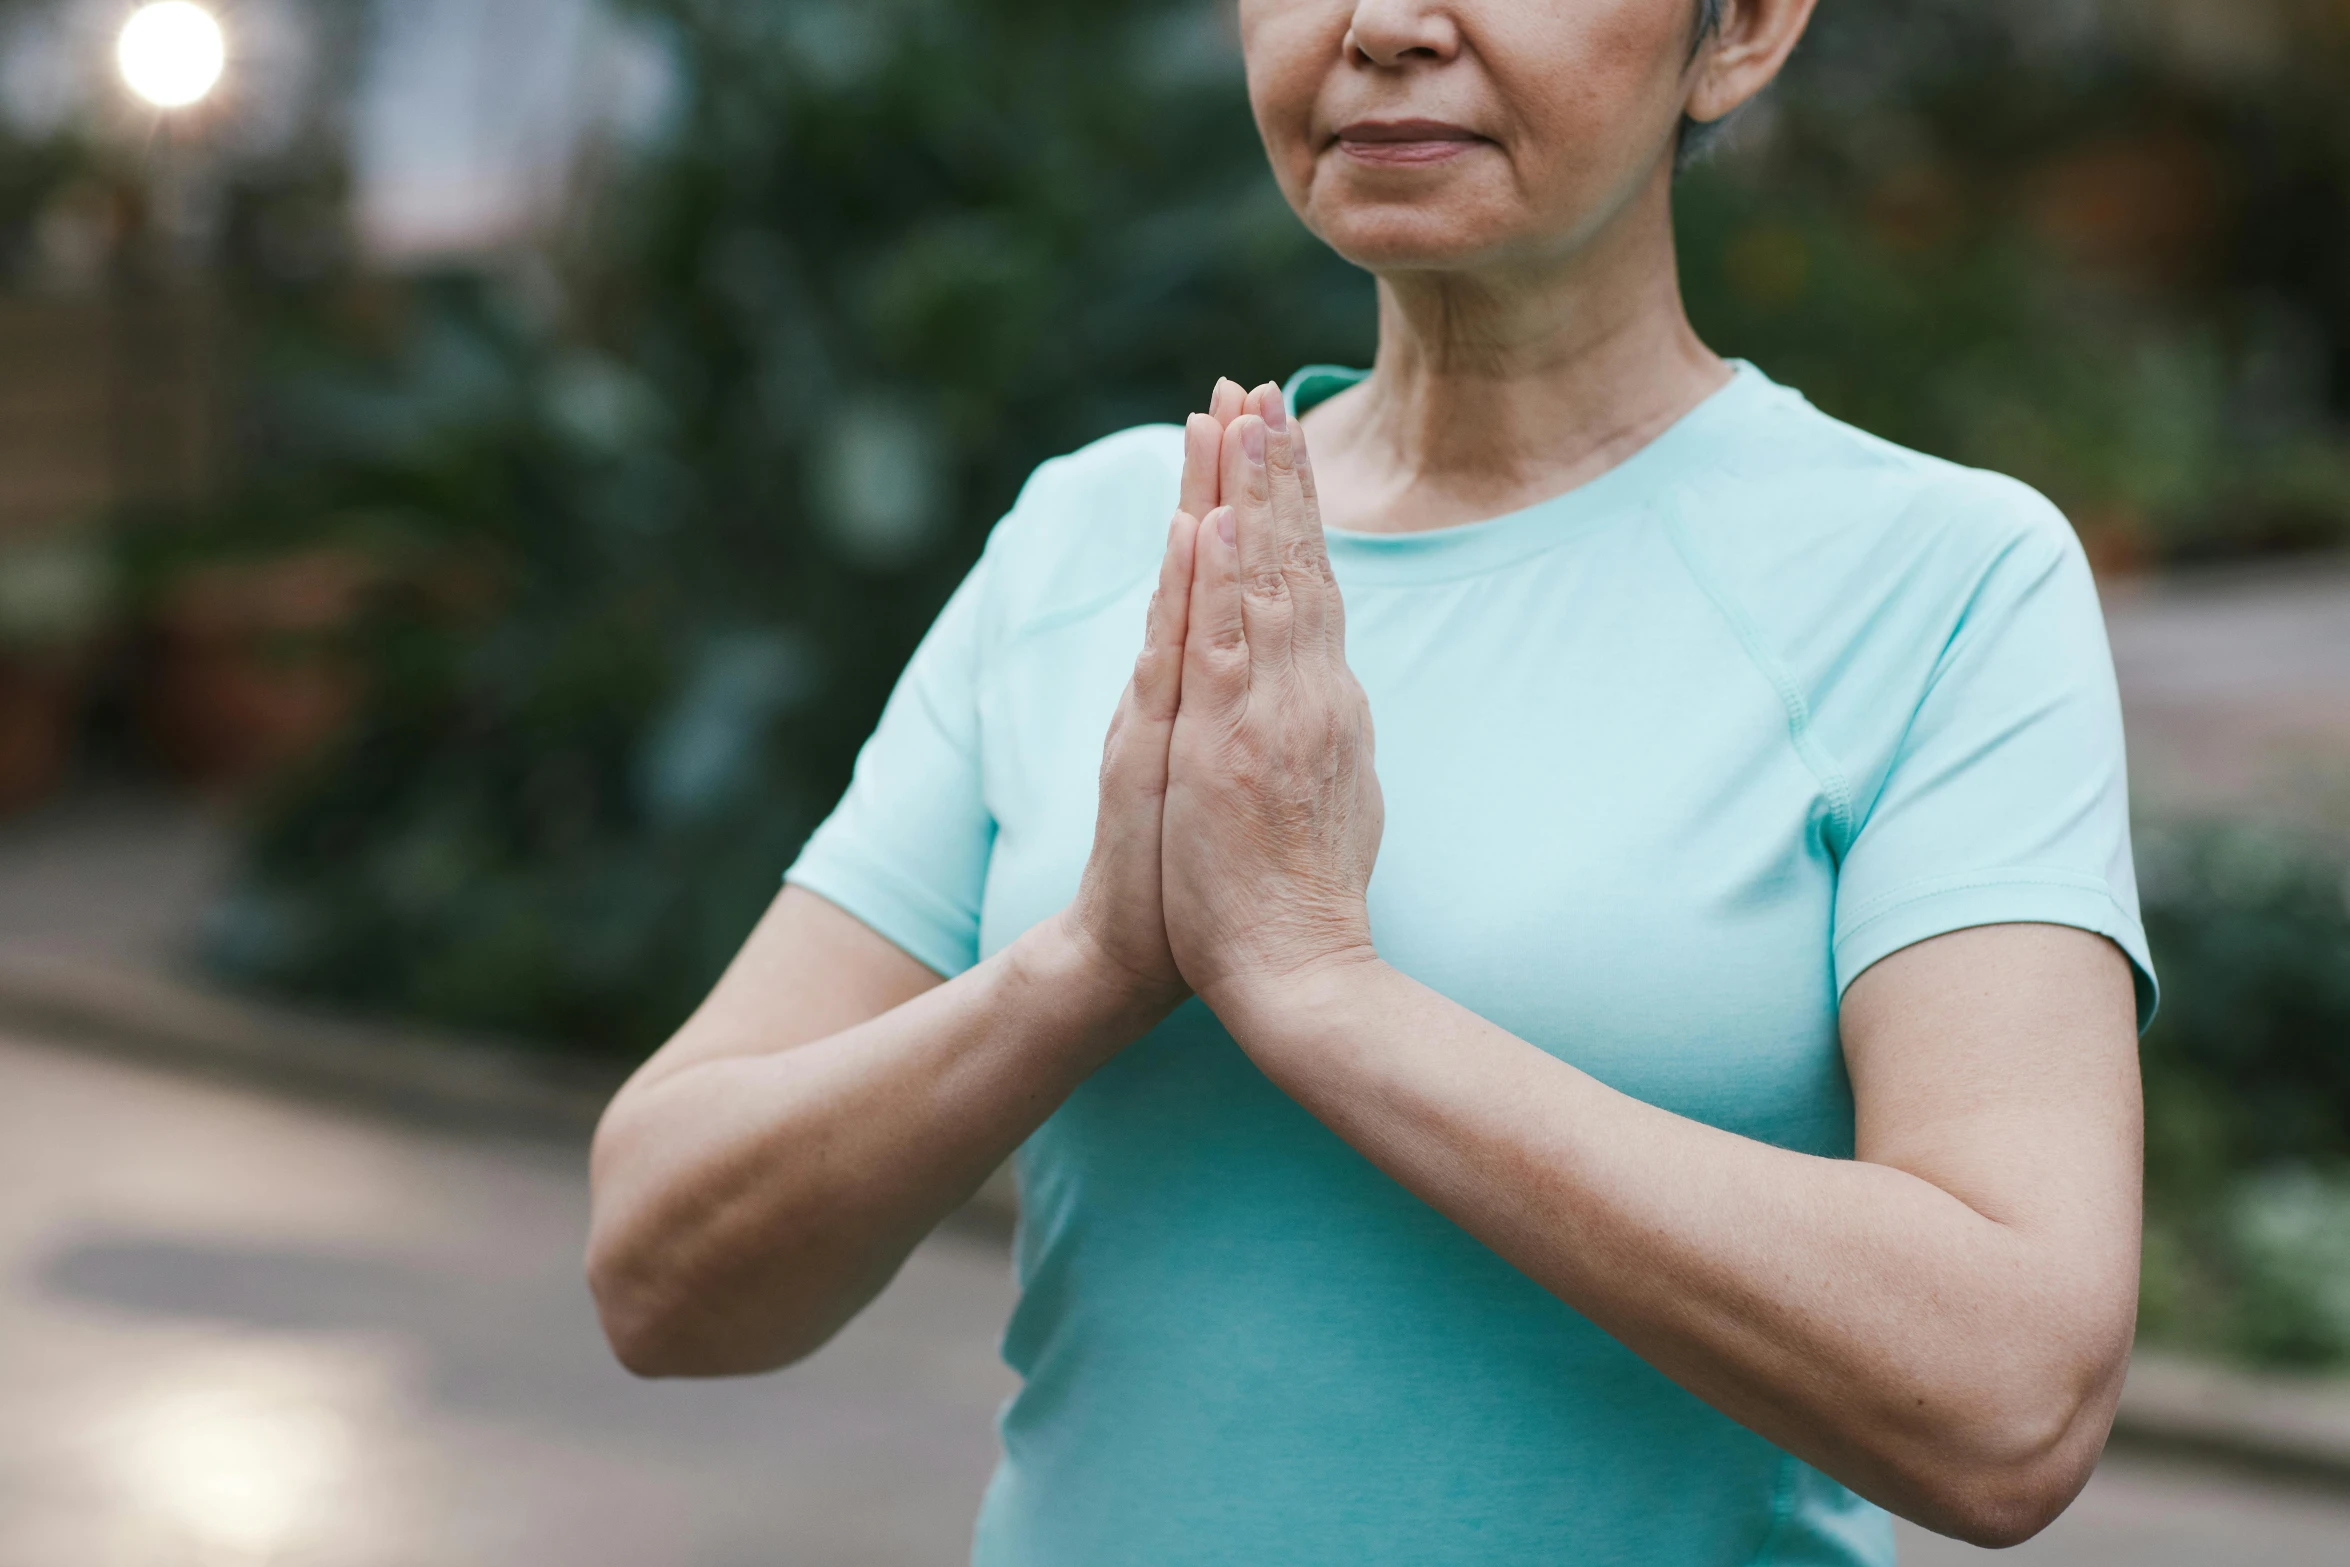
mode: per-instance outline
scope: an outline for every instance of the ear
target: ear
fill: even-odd
[[[1817,0],[1724,0],[1719,24],[1713,35],[1702,43],[1693,66],[1686,112],[1692,120],[1707,124],[1727,116],[1759,94],[1773,80],[1804,33]]]

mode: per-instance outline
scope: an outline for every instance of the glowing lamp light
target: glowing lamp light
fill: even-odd
[[[206,97],[219,82],[225,66],[226,42],[218,21],[202,7],[187,0],[159,0],[138,9],[124,25],[117,43],[117,62],[126,85],[140,97],[158,108],[173,109],[191,106]]]

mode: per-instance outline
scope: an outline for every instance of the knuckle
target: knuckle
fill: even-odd
[[[1290,594],[1288,578],[1278,566],[1253,569],[1245,579],[1243,585],[1244,594],[1251,599],[1268,602],[1287,600]]]
[[[1240,667],[1245,659],[1246,650],[1244,629],[1238,625],[1216,627],[1205,636],[1201,644],[1203,656],[1211,670],[1224,670]]]

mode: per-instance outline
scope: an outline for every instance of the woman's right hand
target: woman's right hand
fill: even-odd
[[[1156,590],[1147,611],[1144,645],[1108,730],[1099,780],[1099,805],[1093,847],[1075,899],[1059,918],[1061,930],[1088,966],[1108,981],[1123,1009],[1136,1008],[1154,1022],[1190,994],[1170,951],[1164,924],[1161,879],[1161,837],[1170,740],[1179,703],[1198,522],[1219,504],[1223,430],[1242,410],[1244,395],[1235,382],[1219,381],[1208,412],[1187,420],[1179,508],[1171,524]]]

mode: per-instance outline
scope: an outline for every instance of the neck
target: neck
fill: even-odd
[[[1333,526],[1401,531],[1450,525],[1517,508],[1589,480],[1637,451],[1727,380],[1728,368],[1702,344],[1688,321],[1678,287],[1667,169],[1597,231],[1556,253],[1472,271],[1423,271],[1382,275],[1378,283],[1380,342],[1371,377],[1328,407],[1316,469],[1335,469],[1323,510]]]

